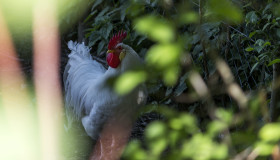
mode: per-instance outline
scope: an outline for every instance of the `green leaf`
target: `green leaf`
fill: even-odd
[[[256,31],[252,32],[249,34],[250,39],[251,38],[256,34]]]
[[[258,142],[257,144],[256,142],[255,149],[258,153],[259,155],[263,156],[267,156],[271,154],[273,150],[274,146],[274,145],[269,143],[263,142]]]
[[[252,73],[256,68],[259,64],[259,62],[258,62],[254,64],[250,72],[251,75]]]
[[[264,46],[262,45],[266,42],[262,39],[258,39],[255,43],[255,45],[262,46]]]
[[[122,156],[127,159],[143,160],[147,159],[147,153],[141,148],[141,144],[140,141],[136,140],[132,140],[127,146],[124,151],[123,155]]]
[[[274,59],[274,60],[270,62],[267,66],[270,66],[276,63],[280,63],[280,59]]]
[[[251,47],[247,47],[245,50],[245,51],[250,52],[254,50],[255,49]]]
[[[213,137],[217,135],[219,133],[223,131],[227,128],[227,124],[221,121],[212,121],[208,126],[208,130],[207,130],[209,135]]]
[[[165,69],[164,71],[163,78],[164,82],[167,86],[171,86],[175,85],[175,84],[177,81],[179,74],[180,70],[178,66],[176,65],[172,65],[174,66],[171,66]]]
[[[271,43],[268,41],[266,41],[263,45],[263,47],[267,46],[271,46]]]
[[[103,2],[103,0],[95,0],[95,1],[91,9],[93,11],[95,8],[97,6]]]
[[[102,50],[103,50],[105,45],[105,41],[100,41],[98,45],[97,51],[97,55],[100,55]]]
[[[220,144],[215,143],[209,136],[200,134],[197,134],[193,136],[190,141],[185,141],[183,144],[182,149],[182,153],[181,153],[184,158],[198,160],[218,159],[226,159],[228,154],[228,150],[226,145]]]
[[[102,27],[100,31],[102,36],[104,39],[108,39],[110,34],[113,29],[113,25],[114,24],[108,23],[106,25]]]
[[[280,36],[280,29],[277,29],[276,32],[277,37],[279,38]]]
[[[150,39],[161,42],[170,42],[175,39],[175,35],[174,28],[171,24],[172,23],[167,23],[169,22],[165,20],[155,16],[149,15],[150,16],[145,16],[136,20],[134,24],[136,30],[141,33],[143,34],[147,34]]]
[[[232,112],[221,108],[220,108],[218,109],[217,109],[215,113],[216,117],[223,121],[224,122],[228,124],[230,124],[232,120]]]
[[[94,45],[95,45],[96,42],[101,39],[101,37],[99,33],[99,32],[94,31],[90,34],[89,41],[89,45],[87,46],[92,47]]]
[[[257,135],[253,132],[249,131],[242,131],[237,132],[231,134],[232,141],[234,145],[244,145],[248,146],[254,143],[254,141],[255,143],[257,139]]]
[[[264,31],[270,24],[271,23],[266,23],[262,30]]]
[[[251,23],[255,24],[259,19],[258,16],[257,16],[255,11],[250,11],[252,12],[247,13],[245,19],[245,20],[247,23]]]
[[[228,0],[209,0],[209,6],[211,11],[214,15],[215,16],[220,19],[225,20],[229,22],[240,23],[242,20],[243,19],[242,10],[240,9]]]
[[[161,121],[155,121],[153,122],[147,126],[146,131],[145,129],[145,134],[146,138],[151,139],[149,140],[154,139],[164,136],[167,130],[166,125]]]
[[[127,94],[133,90],[136,87],[140,84],[144,82],[147,78],[147,76],[146,72],[142,71],[129,71],[124,73],[119,77],[117,79],[115,85],[115,91],[121,95]]]
[[[276,141],[280,140],[280,123],[269,123],[271,124],[266,124],[266,125],[262,127],[259,133],[259,138],[260,136],[261,140],[268,142],[278,142]]]
[[[173,66],[179,63],[179,59],[182,51],[181,46],[177,44],[159,44],[152,46],[148,51],[146,56],[146,60],[148,64],[152,65],[157,68],[161,69],[168,68],[168,67]]]
[[[195,12],[186,12],[182,14],[181,14],[179,19],[181,23],[185,24],[198,23],[199,19],[199,15]]]
[[[175,130],[179,130],[184,129],[189,133],[194,133],[198,131],[196,124],[196,119],[192,116],[188,114],[184,113],[183,113],[178,116],[176,116],[170,119],[168,123],[170,127],[171,128]]]

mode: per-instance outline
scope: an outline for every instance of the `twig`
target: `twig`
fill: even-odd
[[[221,23],[223,23],[229,26],[229,27],[243,36],[249,39],[253,42],[255,42],[253,39],[248,36],[237,29],[228,24],[224,22]]]
[[[203,55],[203,64],[205,72],[205,78],[208,79],[209,73],[207,65],[207,58],[206,54],[207,54],[206,52],[204,38],[203,40],[203,36],[200,32],[200,36],[201,40],[200,42],[202,47]],[[203,15],[202,6],[202,0],[199,0],[199,8],[200,24],[199,23],[201,29],[201,26],[203,22],[202,15]]]

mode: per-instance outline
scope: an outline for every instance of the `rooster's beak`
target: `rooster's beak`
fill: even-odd
[[[107,53],[114,53],[114,50],[108,50]]]

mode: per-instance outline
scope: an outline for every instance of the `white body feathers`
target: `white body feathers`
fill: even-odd
[[[143,103],[146,97],[146,90],[144,86],[141,86],[137,88],[128,95],[120,97],[107,85],[108,78],[115,76],[142,63],[140,58],[134,50],[125,44],[120,44],[126,53],[126,55],[119,66],[116,69],[109,67],[108,71],[98,62],[92,59],[89,48],[83,44],[78,44],[75,42],[69,41],[68,46],[71,51],[69,55],[69,59],[64,72],[65,98],[67,118],[70,124],[74,118],[75,119],[82,120],[82,123],[88,135],[94,139],[97,139],[102,128],[107,119],[111,116],[119,118],[130,115],[130,113],[137,109],[140,104],[136,101],[141,97]]]

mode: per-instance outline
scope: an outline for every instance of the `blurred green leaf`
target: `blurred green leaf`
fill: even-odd
[[[199,129],[197,127],[197,122],[195,117],[189,114],[183,113],[179,115],[179,118],[182,124],[182,125],[188,133],[195,133],[199,131]]]
[[[167,138],[167,132],[168,132],[166,124],[165,124],[161,121],[155,121],[148,125],[145,132],[145,136],[147,140],[148,146],[149,144],[149,149],[152,153],[154,155],[159,155],[166,147],[168,143]]]
[[[275,145],[264,142],[258,142],[255,146],[255,150],[257,151],[259,155],[264,156],[270,155],[272,153],[274,146]]]
[[[145,151],[141,148],[141,144],[138,140],[134,140],[130,142],[127,146],[124,151],[123,156],[125,159],[134,160],[145,160],[147,159],[147,155]]]
[[[232,141],[234,144],[235,145],[241,145],[245,147],[247,147],[254,143],[257,139],[257,135],[253,132],[248,131],[244,132],[236,132],[232,134],[231,135]],[[241,146],[240,149],[242,149]]]
[[[163,75],[163,77],[164,81],[167,86],[171,86],[175,85],[175,84],[177,81],[179,73],[179,66],[178,68],[175,64],[174,66],[170,66],[170,67],[165,69]]]
[[[212,121],[208,126],[208,134],[212,137],[214,137],[218,134],[223,131],[228,127],[227,124],[221,121]]]
[[[181,51],[181,46],[177,44],[159,44],[152,46],[148,51],[146,56],[146,60],[148,64],[152,65],[157,68],[160,69],[168,68],[169,67],[178,64],[179,60],[182,50]]]
[[[223,121],[224,122],[228,124],[230,124],[232,120],[232,116],[233,116],[231,111],[226,110],[222,108],[218,108],[220,109],[217,109],[215,113],[216,117]]]
[[[179,130],[183,128],[183,125],[180,118],[177,118],[175,117],[169,121],[169,124],[171,128],[175,130]]]
[[[148,15],[150,16],[145,16],[136,20],[135,21],[134,26],[135,24],[135,29],[139,32],[145,35],[146,34],[153,40],[160,42],[170,42],[175,39],[175,34],[173,26],[165,20],[160,18],[153,15]]]
[[[242,20],[243,19],[242,10],[240,9],[231,2],[232,1],[226,0],[209,0],[209,5],[211,12],[218,18],[222,18],[220,19],[225,20],[229,22],[240,23]]]
[[[186,24],[197,23],[199,22],[199,17],[198,13],[194,12],[186,12],[181,14],[179,20],[180,18],[180,23]]]
[[[195,160],[199,160],[218,159],[226,159],[226,158],[228,154],[228,150],[226,146],[222,144],[218,144],[212,141],[212,139],[208,136],[200,134],[197,134],[193,136],[190,141],[185,141],[182,148],[182,153],[181,153],[184,158],[190,158]]]
[[[269,123],[271,124],[266,124],[266,125],[262,127],[259,133],[259,138],[260,136],[261,140],[268,142],[275,142],[279,140],[280,140],[280,123]]]
[[[163,138],[165,135],[167,131],[167,128],[165,124],[161,121],[155,121],[153,122],[147,126],[145,133],[146,138],[149,140],[160,138]]]
[[[119,77],[117,79],[115,83],[115,91],[120,94],[123,95],[129,93],[131,91],[140,84],[144,82],[147,78],[147,76],[146,72],[142,71],[128,71],[130,72],[126,72]]]
[[[168,144],[168,139],[163,137],[161,138],[160,138],[147,142],[149,146],[149,151],[151,151],[151,153],[155,156],[159,156],[164,150]]]
[[[170,129],[169,134],[168,136],[171,147],[176,147],[176,145],[180,139],[179,140],[180,136],[181,132],[180,132],[176,130],[171,130]]]

